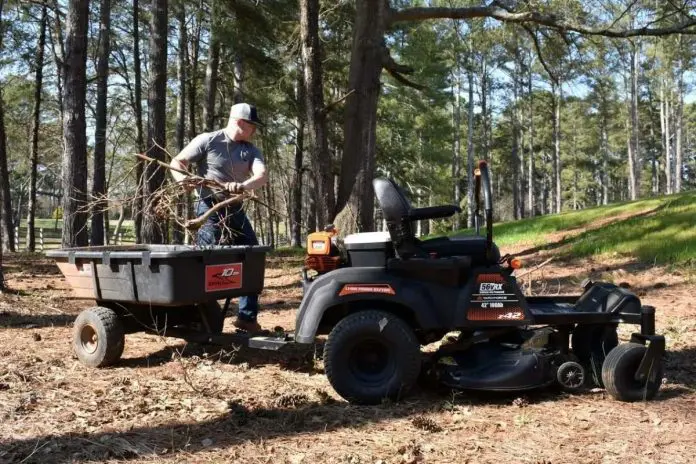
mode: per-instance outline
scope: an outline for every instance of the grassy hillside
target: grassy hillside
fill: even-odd
[[[685,264],[696,264],[696,191],[681,194],[604,206],[494,225],[494,240],[501,247],[522,244],[532,247],[556,243],[559,254],[577,256],[616,254],[635,257],[645,262]],[[471,234],[471,230],[463,230],[449,235]]]

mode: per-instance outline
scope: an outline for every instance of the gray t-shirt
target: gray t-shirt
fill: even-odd
[[[243,182],[247,180],[252,172],[252,166],[264,165],[265,161],[259,149],[250,142],[235,142],[228,137],[224,130],[220,130],[213,132],[200,134],[191,141],[182,151],[179,158],[185,161],[197,163],[197,172],[199,176],[223,183],[230,182]],[[213,193],[206,188],[198,191],[199,197],[204,198]]]

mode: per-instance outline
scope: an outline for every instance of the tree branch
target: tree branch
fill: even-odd
[[[492,18],[504,22],[521,24],[526,23],[532,23],[542,25],[560,32],[573,32],[585,35],[592,35],[616,38],[625,38],[641,36],[662,36],[676,33],[691,34],[696,34],[696,19],[690,18],[682,22],[669,27],[656,28],[644,27],[625,29],[615,28],[611,26],[596,27],[580,24],[564,18],[559,15],[542,13],[537,11],[516,12],[504,9],[495,2],[487,6],[459,8],[435,7],[416,7],[390,11],[390,24],[401,22],[448,18],[459,19]]]
[[[388,49],[384,46],[383,50],[382,63],[387,72],[399,82],[410,87],[420,90],[425,89],[425,86],[421,85],[410,80],[403,76],[402,74],[410,74],[414,72],[412,67],[405,65],[398,64],[391,56]]]
[[[550,68],[547,64],[543,57],[542,50],[535,31],[534,31],[527,25],[523,24],[522,27],[527,31],[531,38],[532,38],[537,55],[543,67],[553,82],[558,83],[558,78],[555,73],[552,72]]]

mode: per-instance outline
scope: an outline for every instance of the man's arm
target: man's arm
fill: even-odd
[[[252,190],[257,189],[262,187],[266,184],[268,179],[266,167],[264,161],[258,158],[253,161],[252,167],[252,176],[244,182],[242,184],[244,190]]]
[[[193,139],[182,151],[171,160],[170,166],[176,169],[188,171],[191,162],[196,162],[200,160],[205,156],[205,152],[209,138],[207,134],[201,134]],[[174,170],[170,170],[175,181],[179,182],[188,177],[184,174]]]

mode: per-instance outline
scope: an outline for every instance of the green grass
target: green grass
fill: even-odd
[[[644,262],[657,263],[696,264],[696,191],[681,194],[623,203],[504,223],[494,224],[494,240],[501,247],[523,243],[531,247],[549,244],[551,234],[569,231],[569,236],[559,246],[558,252],[564,256],[617,255],[634,257]],[[570,237],[570,232],[588,226],[592,229]],[[593,223],[603,220],[611,221],[598,228],[593,228]],[[473,230],[462,230],[447,235],[473,234]],[[561,238],[556,235],[555,242]]]

